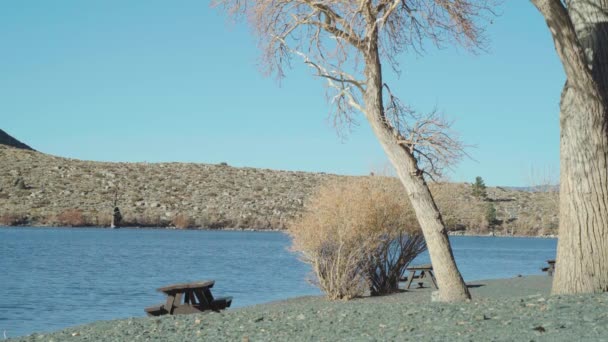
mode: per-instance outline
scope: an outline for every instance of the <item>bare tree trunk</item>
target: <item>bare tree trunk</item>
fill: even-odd
[[[564,294],[608,291],[608,105],[607,101],[608,69],[608,29],[608,0],[567,0],[567,10],[559,0],[532,0],[544,16],[553,35],[557,51],[562,61],[568,79],[562,93],[560,123],[561,134],[560,151],[561,174],[560,179],[560,222],[556,269],[552,292],[556,294]]]
[[[608,186],[607,169],[608,143],[605,130],[606,119],[603,107],[578,91],[566,86],[561,105],[561,147],[560,156],[561,162],[560,215],[560,221],[556,271],[552,290],[553,294],[570,293],[600,292],[608,290]]]
[[[382,72],[377,46],[371,46],[366,61],[365,75],[367,82],[364,98],[365,104],[365,115],[389,159],[395,168],[400,179],[406,190],[423,232],[439,287],[437,300],[447,302],[464,301],[470,299],[470,294],[456,265],[445,227],[440,213],[413,155],[406,147],[399,144],[398,139],[390,126],[386,123],[384,114]]]

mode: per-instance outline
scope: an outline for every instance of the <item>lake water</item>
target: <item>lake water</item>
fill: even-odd
[[[213,291],[215,296],[229,295],[234,297],[232,308],[299,296],[320,294],[319,290],[305,282],[311,268],[300,262],[295,255],[288,251],[290,240],[285,234],[276,232],[190,231],[131,229],[90,229],[2,228],[0,232],[0,336],[16,337],[34,332],[52,331],[89,322],[145,315],[143,308],[163,301],[163,295],[154,291],[158,287],[173,283],[209,279],[216,281]],[[539,274],[545,260],[555,258],[556,239],[475,237],[450,237],[457,262],[465,280],[474,280],[512,277],[517,275]],[[428,254],[423,254],[414,263],[428,263]]]

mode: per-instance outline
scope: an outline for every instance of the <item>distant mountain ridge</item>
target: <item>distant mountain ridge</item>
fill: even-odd
[[[18,140],[13,137],[1,129],[0,130],[0,145],[5,145],[16,148],[28,150],[35,151],[34,149]]]

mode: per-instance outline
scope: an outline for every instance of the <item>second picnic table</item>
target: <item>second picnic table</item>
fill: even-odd
[[[166,302],[157,306],[149,307],[145,309],[149,316],[157,316],[167,314],[173,315],[182,314],[188,314],[200,312],[207,310],[212,310],[216,311],[224,309],[230,306],[232,301],[232,297],[214,298],[210,290],[213,286],[215,282],[211,280],[196,282],[175,284],[159,288],[157,290],[167,295]]]
[[[540,269],[544,272],[547,272],[549,276],[553,276],[553,275],[555,271],[555,263],[556,263],[555,259],[549,259],[551,260],[547,260],[547,264],[549,265]]]
[[[420,265],[411,266],[406,268],[410,273],[406,279],[408,282],[406,288],[409,289],[414,279],[417,279],[422,282],[418,283],[421,288],[423,283],[430,278],[432,286],[436,289],[438,288],[433,272],[433,268],[431,264],[424,264]]]

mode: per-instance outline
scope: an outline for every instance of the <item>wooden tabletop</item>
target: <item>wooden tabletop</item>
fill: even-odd
[[[432,264],[424,264],[422,265],[418,265],[410,266],[405,269],[409,270],[432,270]]]
[[[157,291],[166,293],[171,292],[175,292],[182,291],[188,289],[207,288],[211,288],[214,284],[214,280],[206,280],[204,281],[195,282],[189,283],[182,283],[170,285],[163,287],[157,289]]]

